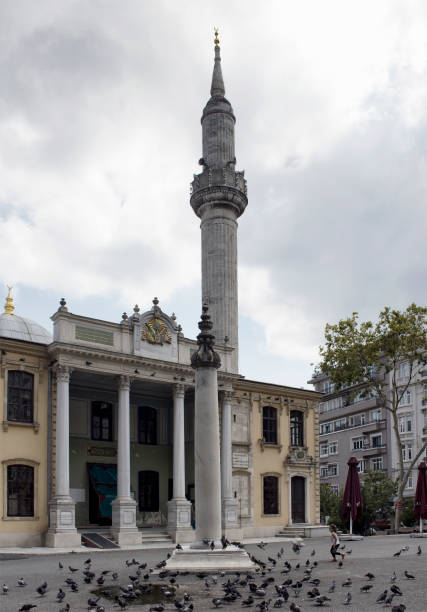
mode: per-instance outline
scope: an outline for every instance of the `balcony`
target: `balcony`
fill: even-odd
[[[365,456],[375,456],[380,455],[386,452],[386,444],[382,444],[381,446],[373,446],[368,444],[361,449],[363,453],[364,452]]]
[[[385,418],[380,420],[374,420],[369,422],[363,426],[363,434],[368,434],[373,432],[380,431],[386,429],[386,422]]]

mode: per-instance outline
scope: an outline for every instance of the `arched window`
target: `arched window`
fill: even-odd
[[[9,370],[7,376],[8,383],[7,396],[7,420],[11,421],[29,423],[33,423],[34,385],[34,376],[28,372]]]
[[[157,444],[157,411],[151,407],[141,406],[138,409],[138,442],[141,444],[150,444],[154,445]]]
[[[277,476],[264,476],[263,481],[263,514],[279,514],[279,485],[278,487],[279,480]]]
[[[263,406],[263,434],[264,442],[268,444],[277,444],[277,409],[273,407],[269,406]]]
[[[34,516],[34,469],[32,466],[15,464],[7,466],[7,517],[30,517]]]
[[[303,435],[303,412],[296,410],[290,411],[290,428],[291,446],[304,446]]]
[[[139,471],[138,476],[138,486],[139,511],[144,512],[159,512],[159,473],[155,471],[146,470],[144,471]]]
[[[112,404],[107,402],[93,401],[91,406],[92,410],[91,421],[92,439],[94,440],[113,441],[112,411]]]

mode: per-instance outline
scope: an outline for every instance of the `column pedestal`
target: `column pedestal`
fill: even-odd
[[[111,535],[119,546],[126,545],[134,545],[141,544],[142,540],[141,534],[136,526],[136,501],[131,498],[125,498],[117,498],[111,503],[112,509],[112,520]]]
[[[49,508],[50,526],[45,537],[45,547],[66,548],[81,547],[81,537],[75,527],[75,504],[72,498],[56,498],[49,502]]]
[[[176,543],[194,542],[195,532],[191,526],[191,502],[185,499],[173,499],[168,502],[168,533]]]
[[[239,510],[239,505],[237,501],[232,498],[230,499],[222,499],[222,519],[223,533],[226,538],[231,541],[240,541],[243,536],[243,531],[241,528],[238,514]]]

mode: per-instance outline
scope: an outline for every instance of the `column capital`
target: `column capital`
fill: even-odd
[[[68,366],[59,364],[55,366],[55,369],[57,381],[65,382],[69,382],[70,378],[70,375],[72,371]]]
[[[234,396],[234,391],[232,390],[221,390],[219,394],[220,395],[220,399],[222,403],[231,403]]]
[[[174,398],[184,398],[185,394],[185,385],[181,383],[177,383],[173,385],[173,392]]]
[[[130,376],[126,375],[121,375],[117,377],[119,389],[124,390],[130,390],[131,382],[132,384],[132,379]]]

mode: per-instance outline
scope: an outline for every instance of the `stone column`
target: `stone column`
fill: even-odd
[[[186,542],[193,541],[194,537],[194,533],[191,527],[191,503],[185,497],[185,447],[184,424],[184,405],[185,387],[181,384],[176,384],[173,390],[173,494],[173,498],[168,503],[168,532],[176,542]]]
[[[220,357],[213,349],[214,337],[210,332],[212,325],[207,310],[207,306],[203,306],[203,312],[199,326],[201,332],[197,337],[199,348],[192,356],[192,365],[195,370],[195,500],[196,540],[196,547],[207,547],[203,540],[214,541],[218,546],[221,536],[221,486],[218,401],[217,369],[220,365]]]
[[[119,545],[123,545],[140,544],[142,538],[136,526],[136,501],[131,498],[130,493],[130,417],[129,408],[130,378],[127,376],[119,376],[119,385],[118,424],[117,481],[117,496],[112,503],[112,526],[111,531],[112,537],[116,540]]]
[[[75,504],[70,495],[69,476],[69,389],[70,371],[68,367],[59,365],[56,369],[56,427],[55,450],[55,496],[49,503],[49,527],[46,537],[46,546],[55,547],[77,547],[81,545],[81,538],[75,527]]]
[[[236,540],[240,540],[242,535],[241,529],[239,529],[238,510],[238,502],[233,498],[232,483],[232,402],[233,392],[229,390],[220,392],[221,406],[221,484],[222,508],[222,530],[224,535],[229,539]]]

